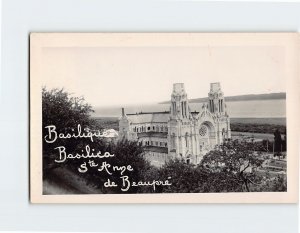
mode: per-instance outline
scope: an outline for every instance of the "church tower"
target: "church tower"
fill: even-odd
[[[129,119],[125,113],[125,111],[123,107],[122,110],[122,115],[119,119],[119,137],[122,141],[122,139],[133,140],[137,140],[137,134],[131,130],[131,123]]]
[[[185,91],[184,84],[182,83],[177,83],[173,84],[173,91],[171,97],[171,118],[174,119],[187,119],[189,118],[189,114],[188,103],[187,94]]]
[[[174,83],[173,86],[173,90],[171,96],[171,106],[170,117],[168,123],[168,139],[169,143],[168,152],[171,156],[176,157],[180,159],[187,160],[189,155],[192,151],[193,145],[191,139],[191,121],[190,110],[189,108],[187,94],[184,87],[184,83]]]
[[[215,82],[217,83],[211,83],[210,86],[210,91],[208,94],[208,99],[209,111],[214,114],[219,115],[225,115],[226,110],[225,109],[224,93],[222,92],[221,87],[219,82]]]
[[[226,110],[226,106],[223,91],[221,90],[221,86],[219,82],[215,82],[217,83],[211,83],[210,86],[210,91],[208,94],[208,102],[209,110],[216,118],[216,128],[217,144],[221,144],[222,143],[226,140],[231,138],[230,120]]]

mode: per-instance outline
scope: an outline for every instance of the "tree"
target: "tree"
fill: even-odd
[[[91,105],[85,102],[84,97],[75,97],[70,94],[63,89],[56,89],[47,90],[46,87],[43,87],[42,92],[42,118],[43,132],[42,130],[43,138],[43,176],[46,177],[49,171],[58,166],[58,164],[54,162],[55,157],[55,153],[54,148],[62,145],[75,151],[78,146],[78,142],[74,139],[61,139],[54,142],[50,144],[45,141],[45,137],[49,132],[47,126],[54,125],[61,133],[65,133],[69,132],[73,129],[79,124],[84,128],[93,125],[90,115],[93,111]]]
[[[225,190],[229,191],[233,189],[237,190],[241,190],[249,192],[251,191],[251,186],[256,185],[260,178],[256,173],[256,169],[262,165],[263,161],[257,148],[255,148],[256,144],[243,141],[241,142],[236,140],[236,141],[227,142],[222,145],[219,149],[211,151],[205,155],[199,166],[201,170],[202,169],[207,170],[214,175],[210,177],[210,184],[214,183],[217,185],[217,189],[221,190]]]
[[[143,153],[143,148],[137,143],[133,141],[123,140],[119,141],[115,144],[112,143],[108,144],[100,140],[97,140],[90,144],[92,148],[96,148],[114,155],[113,157],[107,158],[105,160],[98,158],[92,159],[94,163],[99,165],[96,167],[89,167],[87,164],[88,170],[80,175],[85,178],[88,184],[94,187],[102,193],[124,193],[120,188],[124,188],[123,183],[121,177],[127,175],[130,182],[143,180],[144,175],[145,171],[151,167],[149,162],[144,158]],[[83,163],[89,164],[90,159],[80,159],[78,160],[67,160],[64,166],[69,169],[78,174],[78,170]],[[121,171],[116,171],[112,172],[112,167],[115,166],[121,167],[123,166],[127,167],[129,164],[133,171],[126,170],[123,174]],[[105,169],[102,171],[97,170],[103,162],[104,162],[110,165],[109,169],[108,169],[111,174],[108,174]],[[141,187],[129,187],[131,188],[124,192],[128,193],[134,193],[141,192]],[[117,187],[104,187],[103,184],[109,180],[117,185]],[[82,146],[78,146],[78,148],[82,148],[83,144]]]
[[[71,159],[61,163],[56,163],[57,153],[56,147],[63,146],[66,150],[68,154],[82,153],[82,149],[89,145],[90,148],[94,148],[98,151],[107,152],[116,156],[111,157],[104,160],[113,166],[131,165],[133,171],[122,174],[127,175],[133,180],[138,180],[142,179],[145,170],[149,169],[150,165],[143,155],[143,148],[135,142],[131,142],[127,140],[123,140],[116,143],[106,143],[101,137],[93,139],[93,142],[88,138],[66,138],[68,139],[59,138],[52,143],[47,143],[45,137],[49,135],[49,130],[48,126],[55,126],[57,132],[66,134],[72,133],[79,124],[83,130],[90,131],[103,129],[100,123],[91,118],[92,106],[86,103],[83,97],[76,97],[67,92],[63,89],[56,89],[48,90],[44,87],[42,90],[42,114],[43,136],[43,179],[51,179],[53,172],[56,168],[68,169],[74,172],[86,180],[88,184],[92,185],[102,192],[118,193],[121,189],[107,188],[103,189],[103,184],[108,178],[121,186],[120,173],[116,172],[111,175],[98,171],[98,169],[88,169],[86,173],[79,173],[78,168],[84,163],[88,163],[90,159]],[[93,162],[100,164],[104,161],[99,158],[95,158]],[[127,192],[140,192],[139,188],[132,188]]]
[[[124,193],[120,187],[124,188],[121,176],[128,176],[129,182],[143,180],[144,172],[150,168],[150,164],[145,158],[143,153],[143,149],[141,145],[134,141],[129,141],[124,139],[114,144],[110,144],[105,150],[111,153],[115,155],[115,156],[106,160],[109,163],[113,166],[126,166],[130,165],[133,171],[127,171],[122,174],[119,172],[115,172],[111,175],[101,174],[101,178],[103,181],[109,179],[114,182],[119,186],[116,188],[107,189],[107,188],[103,189],[103,192],[116,193]],[[141,192],[141,187],[130,187],[126,193],[134,193]],[[97,174],[94,173],[95,176],[99,178],[99,173]]]
[[[285,175],[281,174],[275,175],[275,176],[270,174],[267,172],[262,178],[259,185],[253,187],[252,191],[257,192],[286,192],[287,190],[287,180]]]
[[[42,92],[42,112],[43,126],[54,124],[62,130],[68,130],[75,127],[73,126],[79,124],[83,126],[90,126],[91,122],[90,116],[93,111],[92,106],[85,102],[84,97],[79,97],[73,96],[62,88],[63,89],[56,89],[47,90],[46,87],[43,87]]]
[[[166,163],[160,170],[159,174],[161,180],[165,180],[169,177],[172,184],[171,186],[166,186],[162,188],[161,192],[176,193],[187,193],[202,192],[203,190],[202,188],[208,177],[208,173],[199,169],[196,169],[196,166],[192,164],[188,164],[180,160],[176,159],[175,160],[171,160]]]
[[[207,170],[200,169],[196,165],[187,163],[182,160],[176,159],[171,159],[166,162],[163,166],[159,168],[151,167],[144,173],[145,180],[164,180],[168,179],[172,185],[168,186],[158,186],[155,192],[158,193],[197,193],[208,192],[212,189],[208,183],[211,173]],[[141,191],[145,193],[154,192],[151,188],[143,187]]]
[[[282,141],[281,134],[279,130],[280,129],[276,129],[274,133],[274,156],[276,156],[280,157],[282,150]]]
[[[267,152],[272,151],[273,149],[273,142],[268,140],[269,139],[264,139],[260,142],[256,142],[259,143],[263,144],[262,145],[262,151]]]

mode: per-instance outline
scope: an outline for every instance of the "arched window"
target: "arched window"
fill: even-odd
[[[200,128],[199,133],[201,137],[207,137],[208,135],[208,127],[207,129],[206,125],[202,125]]]
[[[185,142],[187,148],[188,146],[188,133],[186,133],[185,136]]]
[[[187,158],[186,161],[187,164],[190,164],[190,158]]]
[[[176,138],[174,133],[173,132],[171,139],[171,145],[172,149],[175,149],[176,147]]]

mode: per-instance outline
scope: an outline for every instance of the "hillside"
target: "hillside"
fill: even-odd
[[[260,94],[238,95],[239,96],[229,96],[225,97],[225,101],[231,102],[238,101],[242,101],[261,100],[269,100],[282,99],[286,99],[286,93],[281,92],[279,93]],[[205,102],[209,99],[206,97],[202,98],[191,99],[190,98],[189,103],[198,103]],[[165,101],[163,102],[158,103],[160,104],[168,104],[171,102],[169,101]]]

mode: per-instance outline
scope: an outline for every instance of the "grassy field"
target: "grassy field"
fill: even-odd
[[[238,139],[245,138],[243,139],[248,139],[253,137],[255,140],[256,141],[266,140],[273,141],[274,137],[274,135],[273,134],[259,133],[242,132],[232,131],[231,136],[233,140]]]
[[[235,123],[244,124],[268,124],[282,126],[286,126],[286,118],[231,118],[230,120],[232,124],[237,124]]]
[[[232,118],[231,121],[231,129],[232,131],[243,132],[255,133],[268,134],[272,134],[278,129],[281,133],[285,133],[286,131],[286,119],[284,118]]]

